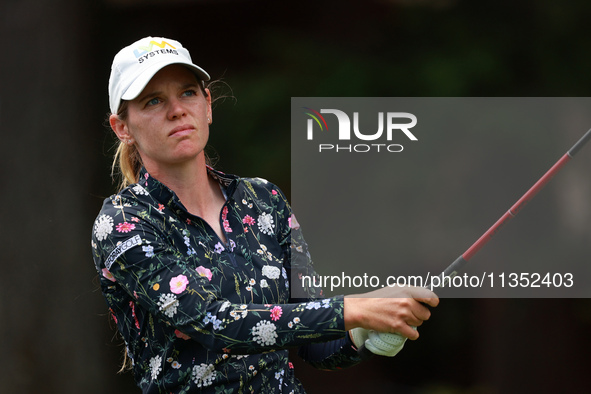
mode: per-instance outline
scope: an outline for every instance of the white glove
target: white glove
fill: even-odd
[[[373,330],[369,330],[362,328],[355,328],[349,331],[353,343],[358,349],[364,345],[368,350],[377,355],[393,357],[402,349],[407,338],[398,334],[382,333]]]
[[[358,327],[351,330],[350,331],[350,336],[353,343],[357,349],[361,348],[366,342],[369,336],[369,330],[362,328]]]
[[[368,334],[368,338],[365,342],[365,347],[373,353],[380,356],[393,357],[399,353],[402,349],[407,338],[398,334],[390,333],[383,333],[372,330],[369,330]]]

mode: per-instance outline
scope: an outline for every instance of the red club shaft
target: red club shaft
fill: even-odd
[[[443,277],[454,277],[472,257],[510,220],[517,215],[517,214],[562,168],[565,164],[569,162],[574,156],[583,146],[587,142],[591,139],[591,130],[590,128],[580,140],[538,180],[510,209],[491,227],[469,248],[449,266],[442,273]]]
[[[560,170],[571,158],[568,154],[566,154],[535,183],[510,209],[492,226],[461,256],[467,261],[470,260],[498,231],[523,208]]]
[[[457,274],[467,263],[493,236],[531,200],[561,169],[583,146],[585,143],[591,139],[591,128],[572,148],[541,177],[497,222],[490,228],[467,250],[441,273],[443,285]],[[363,359],[370,357],[372,354],[365,346],[361,346],[358,351],[359,355]]]

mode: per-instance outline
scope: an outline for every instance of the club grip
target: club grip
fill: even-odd
[[[382,355],[391,357],[397,354],[403,347],[407,339],[406,337],[396,333],[379,333],[374,331],[370,331],[369,338],[364,345],[361,346],[358,350],[358,354],[361,359],[364,360],[370,357],[374,354]],[[416,326],[412,328],[416,330]],[[365,345],[369,342],[369,345]]]

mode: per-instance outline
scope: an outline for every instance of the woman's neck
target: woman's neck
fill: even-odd
[[[173,170],[164,171],[158,168],[151,170],[146,165],[146,170],[155,178],[176,193],[181,202],[190,213],[203,219],[208,223],[221,239],[225,242],[225,237],[219,222],[220,213],[225,201],[224,197],[218,182],[209,175],[204,160],[194,162],[190,165],[178,167]]]

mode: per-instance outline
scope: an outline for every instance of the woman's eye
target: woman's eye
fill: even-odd
[[[185,96],[193,96],[197,95],[197,94],[196,90],[186,90],[188,91],[184,91],[182,95]]]
[[[158,104],[161,101],[157,98],[154,98],[150,100],[146,103],[146,106],[150,106]]]

